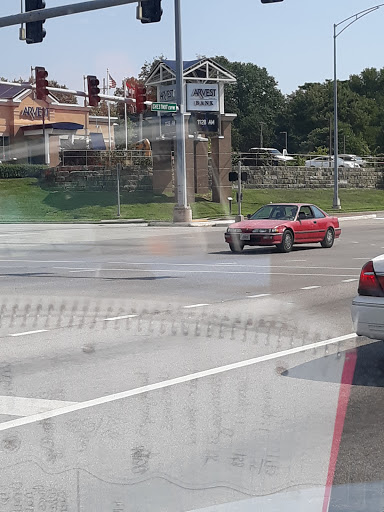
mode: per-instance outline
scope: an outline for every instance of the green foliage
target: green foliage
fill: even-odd
[[[267,70],[251,63],[232,62],[222,55],[212,59],[233,73],[237,79],[237,83],[225,85],[225,106],[226,112],[238,114],[234,121],[232,133],[232,145],[234,149],[246,152],[252,147],[257,147],[260,143],[260,123],[264,123],[263,128],[263,146],[269,146],[274,143],[278,114],[282,111],[284,104],[284,97],[278,89],[276,80],[268,74]]]
[[[0,179],[21,178],[25,178],[29,177],[36,178],[41,178],[48,169],[47,167],[42,165],[20,164],[9,164],[5,163],[0,165]]]
[[[384,151],[384,132],[382,128],[384,121],[384,68],[380,70],[370,68],[363,71],[358,75],[351,75],[349,79],[338,84],[339,152],[366,155]],[[327,81],[323,83],[307,83],[301,86],[293,93],[286,98],[285,108],[279,118],[279,129],[289,131],[289,149],[291,153],[301,152],[305,153],[314,152],[316,147],[324,147],[329,151],[330,141],[330,122],[333,143],[333,81]]]

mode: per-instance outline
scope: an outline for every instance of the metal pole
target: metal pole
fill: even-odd
[[[176,157],[177,179],[177,208],[178,212],[174,216],[174,220],[187,220],[190,215],[187,211],[188,209],[187,197],[186,174],[185,143],[184,101],[184,88],[183,65],[182,44],[181,11],[180,0],[174,0],[175,18],[175,42],[176,64],[176,99],[179,109],[176,118],[176,128],[177,150]],[[185,216],[180,210],[185,210]]]
[[[140,141],[143,140],[143,113],[140,113],[139,116],[139,139]]]
[[[336,30],[338,25],[334,24],[334,156],[334,186],[333,209],[340,209],[341,207],[339,196],[338,169],[338,104],[337,76],[337,48],[336,41],[337,37]]]
[[[45,118],[45,107],[43,107],[42,112],[43,129],[44,151],[44,164],[47,165],[47,154],[46,141],[46,137]]]
[[[73,14],[85,12],[117,6],[125,5],[137,2],[139,0],[90,0],[85,2],[81,2],[77,4],[69,4],[57,7],[40,9],[19,14],[2,17],[0,17],[0,27],[3,27],[44,20]]]
[[[120,179],[121,167],[121,163],[118,163],[117,166],[117,216],[120,217],[121,215],[120,193]]]
[[[264,147],[263,146],[263,123],[260,123],[260,148]]]
[[[329,127],[329,168],[331,168],[332,156],[332,117],[330,116],[329,122],[330,120]]]
[[[242,213],[242,201],[241,194],[242,190],[241,173],[241,161],[239,158],[238,167],[238,216],[241,217]]]
[[[127,114],[127,105],[125,101],[124,106],[124,111],[125,129],[125,149],[127,152],[128,148],[128,133]],[[127,88],[126,81],[124,81],[124,98],[126,98],[127,94]]]

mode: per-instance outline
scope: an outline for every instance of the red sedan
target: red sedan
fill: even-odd
[[[328,248],[333,246],[334,240],[340,236],[341,231],[337,217],[328,215],[318,207],[310,204],[294,203],[287,204],[281,203],[264,205],[246,220],[232,224],[225,234],[225,240],[233,252],[242,251],[245,245],[254,246],[270,246],[274,245],[282,252],[290,252],[294,244],[321,243],[321,247]]]

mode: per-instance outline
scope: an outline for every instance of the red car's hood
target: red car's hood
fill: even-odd
[[[286,221],[277,219],[275,220],[271,220],[246,220],[239,222],[231,224],[229,228],[254,229],[266,228],[268,229],[277,227],[281,225],[285,225],[293,221]]]

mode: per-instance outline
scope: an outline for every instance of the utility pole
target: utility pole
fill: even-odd
[[[180,0],[174,0],[175,14],[175,41],[176,63],[176,99],[179,109],[176,118],[176,130],[177,148],[176,157],[177,179],[177,204],[174,209],[174,222],[187,222],[192,220],[192,213],[187,201],[186,169],[185,146],[184,93],[184,82],[182,46],[181,11]]]

